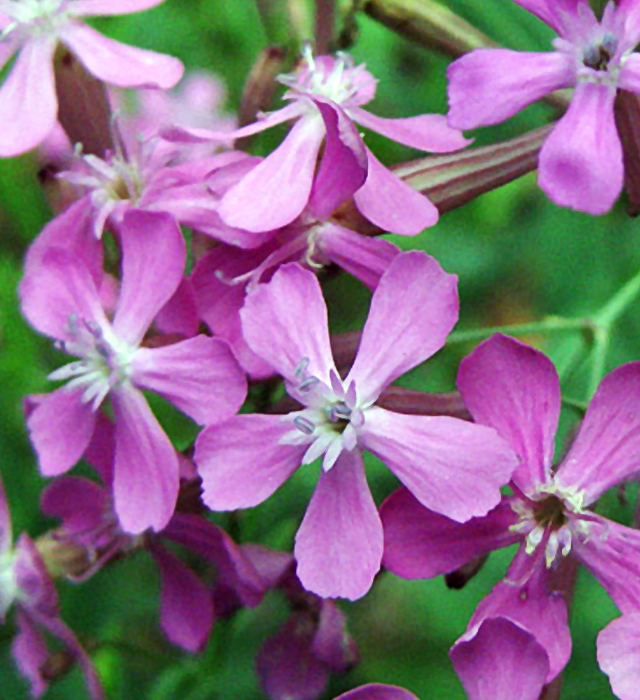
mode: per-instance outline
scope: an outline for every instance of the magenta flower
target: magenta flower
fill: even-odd
[[[538,182],[548,197],[559,205],[594,214],[604,214],[613,206],[623,186],[623,153],[615,122],[613,107],[617,88],[640,93],[640,55],[632,52],[640,38],[639,1],[624,0],[616,5],[609,1],[601,20],[597,19],[586,0],[514,0],[552,27],[560,36],[554,41],[555,53],[524,53],[503,49],[481,49],[470,52],[449,66],[449,123],[457,128],[468,129],[499,123],[558,88],[576,87],[570,107],[545,142],[539,156]]]
[[[49,657],[45,632],[59,639],[79,662],[85,675],[91,698],[98,700],[104,697],[100,681],[91,661],[71,630],[61,621],[57,593],[40,555],[32,540],[25,534],[20,535],[15,548],[12,543],[12,533],[10,515],[4,490],[0,481],[0,624],[4,622],[9,609],[15,606],[16,614],[17,634],[13,642],[12,651],[17,666],[30,683],[32,696],[38,697],[46,691],[49,683],[43,673],[43,668]]]
[[[53,66],[55,52],[59,43],[65,45],[82,63],[90,73],[110,85],[135,88],[147,87],[168,88],[176,84],[183,73],[182,63],[174,58],[126,45],[103,36],[82,22],[83,17],[132,13],[158,5],[164,0],[1,0],[0,5],[0,27],[3,31],[0,49],[0,66],[5,65],[18,50],[20,54],[0,91],[0,157],[14,156],[32,149],[44,140],[56,125],[57,103]]]
[[[42,401],[28,418],[28,428],[44,476],[56,476],[68,470],[82,457],[94,432],[97,410],[109,395],[116,422],[116,449],[114,487],[115,509],[123,528],[129,533],[163,529],[172,515],[178,491],[179,470],[175,450],[146,403],[141,388],[159,393],[200,424],[210,424],[228,418],[240,408],[246,395],[246,381],[226,341],[201,336],[159,348],[143,348],[142,341],[150,323],[176,291],[182,279],[186,255],[184,239],[170,215],[133,210],[124,219],[122,285],[112,323],[106,316],[92,275],[81,259],[67,250],[53,247],[43,254],[41,265],[24,279],[21,286],[22,310],[30,322],[41,332],[59,340],[61,350],[80,358],[50,374],[52,380],[72,380]]]
[[[428,578],[452,571],[480,555],[519,542],[521,546],[506,576],[479,605],[462,640],[474,639],[483,620],[489,617],[502,616],[532,634],[549,656],[549,681],[561,671],[569,658],[571,645],[561,579],[563,559],[570,556],[585,565],[600,582],[623,613],[640,611],[640,532],[612,522],[589,509],[602,493],[637,471],[640,436],[637,399],[640,388],[640,362],[623,365],[606,376],[592,400],[578,435],[559,467],[552,467],[554,440],[561,404],[559,380],[553,365],[542,353],[506,336],[497,335],[480,345],[461,365],[458,384],[465,403],[477,422],[494,428],[515,449],[521,461],[512,478],[513,496],[504,496],[501,503],[486,516],[461,524],[425,509],[407,490],[400,489],[383,504],[381,515],[385,529],[385,566],[404,578]]]
[[[380,684],[367,684],[340,695],[334,700],[417,700],[416,696],[410,692],[402,688],[395,686]]]
[[[288,393],[302,405],[300,410],[284,416],[243,415],[204,430],[197,439],[195,461],[203,480],[205,503],[215,511],[252,507],[267,499],[301,464],[310,464],[322,456],[322,468],[315,492],[296,537],[295,553],[298,575],[305,588],[325,597],[358,598],[367,592],[379,567],[382,550],[381,524],[365,478],[360,449],[367,449],[384,461],[421,502],[460,521],[486,512],[500,501],[499,487],[509,479],[516,459],[494,431],[453,418],[400,415],[374,405],[383,388],[439,350],[457,319],[458,302],[455,277],[444,272],[434,259],[419,251],[399,254],[382,277],[373,297],[357,357],[346,380],[339,377],[331,355],[326,307],[316,276],[296,265],[281,266],[268,284],[259,285],[248,297],[241,314],[245,338],[251,349],[285,378]]]
[[[302,213],[310,198],[318,156],[326,131],[326,111],[332,111],[339,123],[350,124],[350,133],[343,135],[352,141],[361,139],[352,122],[360,124],[396,141],[418,149],[441,153],[458,150],[469,143],[455,130],[446,125],[446,117],[439,115],[424,115],[401,119],[387,119],[375,116],[360,108],[374,98],[376,81],[363,65],[354,67],[351,58],[343,53],[337,59],[327,56],[313,57],[309,50],[304,53],[304,63],[294,74],[280,76],[280,81],[290,88],[284,97],[290,104],[255,123],[228,134],[195,129],[172,129],[165,133],[165,138],[197,142],[228,137],[239,138],[260,132],[287,121],[296,120],[292,129],[281,145],[225,195],[220,203],[219,214],[229,226],[256,232],[278,229],[290,223]],[[414,235],[437,222],[438,212],[434,205],[390,172],[366,149],[365,168],[368,172],[366,181],[354,196],[356,205],[367,218],[384,229],[399,234]],[[337,171],[339,166],[335,163],[330,166]]]

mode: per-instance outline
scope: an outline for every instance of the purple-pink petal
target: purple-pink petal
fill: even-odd
[[[174,294],[155,317],[154,326],[164,334],[178,334],[188,338],[198,335],[200,321],[192,281],[185,276]]]
[[[636,362],[618,367],[604,378],[591,401],[578,435],[558,470],[555,482],[565,488],[584,493],[584,504],[591,504],[603,493],[613,486],[620,483],[640,468],[640,412],[637,407],[640,394],[640,363]]]
[[[310,196],[318,152],[325,133],[324,123],[319,116],[306,116],[297,121],[281,145],[256,167],[238,184],[226,193],[220,203],[218,211],[224,222],[230,226],[257,232],[274,230],[290,223],[301,213],[307,204]]]
[[[463,400],[476,422],[494,428],[509,444],[521,461],[513,476],[514,482],[527,493],[532,493],[548,480],[554,453],[554,443],[560,412],[561,399],[559,378],[552,362],[540,352],[521,342],[504,335],[497,334],[482,343],[461,362],[457,381]]]
[[[186,258],[186,249],[183,237],[175,220],[167,214],[133,209],[125,215],[122,227],[122,280],[121,291],[113,323],[114,330],[119,338],[135,346],[139,344],[155,316],[173,296],[182,280]]]
[[[356,232],[333,223],[326,223],[317,232],[319,249],[333,262],[358,279],[371,289],[375,290],[382,276],[386,271],[391,263],[400,252],[399,248],[387,240],[362,235]]]
[[[10,512],[5,490],[1,478],[0,480],[0,557],[6,554],[12,546],[12,529]],[[0,620],[3,611],[0,608]]]
[[[236,416],[222,424],[209,427],[200,433],[196,442],[194,459],[203,482],[203,501],[213,510],[233,510],[258,505],[274,493],[300,465],[306,446],[280,445],[279,440],[292,429],[292,423],[282,421],[282,417],[251,414]]]
[[[382,526],[366,480],[362,458],[358,450],[351,453],[344,451],[329,472],[321,471],[314,493],[296,537],[294,553],[297,563],[297,574],[302,584],[306,589],[326,598],[340,597],[355,600],[367,594],[380,567],[383,547]]]
[[[618,88],[639,94],[640,92],[640,54],[633,53],[627,57],[620,71],[618,78]]]
[[[308,358],[307,372],[329,385],[330,370],[335,370],[329,338],[327,310],[320,285],[315,275],[296,264],[286,264],[277,271],[269,283],[261,284],[247,296],[244,306],[240,313],[244,336],[251,349],[290,382],[295,379],[295,372],[303,358]]]
[[[602,671],[608,675],[614,694],[621,700],[638,700],[640,696],[640,613],[636,612],[613,620],[598,636],[597,645],[597,654],[598,662]]]
[[[572,538],[572,551],[580,561],[597,579],[606,590],[617,607],[624,613],[640,611],[640,531],[620,525],[600,516],[593,514],[585,525],[589,534]]]
[[[425,507],[459,522],[464,522],[475,516],[483,516],[500,503],[500,487],[508,482],[516,464],[515,456],[504,441],[491,429],[454,418],[402,415],[375,406],[367,410],[364,426],[360,430],[360,445],[380,458]]]
[[[450,109],[448,117],[451,126],[461,129],[473,129],[502,122],[554,90],[572,86],[575,81],[575,70],[570,59],[565,55],[557,52],[543,53],[526,53],[504,49],[477,49],[454,61],[446,71],[449,81],[448,92]]]
[[[179,481],[179,464],[174,448],[151,411],[142,393],[130,386],[122,385],[112,393],[112,403],[116,427],[116,453],[114,471],[114,506],[123,529],[135,535],[150,528],[158,532],[164,528],[172,516],[178,495]]]
[[[71,252],[60,248],[50,248],[43,254],[40,266],[31,270],[30,274],[21,281],[20,290],[22,312],[30,323],[40,332],[51,337],[63,340],[75,340],[75,336],[67,329],[71,317],[77,318],[80,323],[94,322],[103,329],[108,323],[102,308],[99,295],[90,272],[82,260]]]
[[[53,69],[53,57],[56,46],[56,40],[46,35],[28,40],[22,47],[15,63],[0,90],[0,157],[11,157],[29,151],[42,142],[51,131],[56,123],[57,107]]]
[[[193,571],[186,566],[175,556],[162,546],[154,545],[150,550],[160,570],[161,578],[161,608],[160,617],[162,629],[170,641],[186,650],[194,653],[202,650],[208,640],[214,621],[213,601],[210,588],[203,583]]]
[[[358,123],[399,143],[421,150],[436,153],[447,153],[459,150],[473,142],[463,137],[459,130],[450,127],[445,116],[434,114],[427,114],[405,118],[382,118],[360,108],[351,107],[349,111],[350,116]]]
[[[314,629],[304,613],[294,614],[276,634],[268,638],[257,655],[256,666],[262,688],[271,700],[314,700],[322,694],[329,676],[329,667],[312,652],[311,645]]]
[[[136,352],[132,364],[132,379],[139,387],[157,392],[179,408],[201,425],[208,425],[225,420],[238,411],[243,404],[247,391],[246,379],[226,340],[200,335],[175,344],[158,348],[141,348]]]
[[[469,641],[459,641],[450,652],[452,662],[470,700],[538,700],[549,671],[549,662],[545,650],[535,639],[533,635],[507,619],[498,617],[485,619],[475,637]]]
[[[562,206],[597,215],[607,213],[616,201],[622,189],[624,172],[622,148],[615,121],[613,108],[616,92],[610,84],[585,83],[577,84],[568,110],[544,143],[539,157],[538,184],[552,201]]]
[[[94,430],[96,416],[90,404],[82,402],[83,390],[70,391],[63,386],[43,399],[30,415],[27,421],[27,426],[31,441],[38,456],[39,468],[44,476],[56,476],[70,469],[83,455],[89,444]]]
[[[101,16],[118,15],[142,11],[156,6],[163,3],[165,0],[76,0],[70,8],[74,16]]]
[[[308,206],[309,213],[320,221],[327,219],[333,211],[363,185],[367,177],[367,153],[361,137],[352,121],[335,103],[322,101],[316,98],[314,101],[323,119],[326,132],[324,150],[320,167],[313,183]]]
[[[37,625],[27,613],[19,609],[16,615],[17,632],[11,647],[13,657],[22,675],[29,681],[31,696],[38,698],[48,689],[48,683],[43,676],[41,670],[50,657],[44,636]]]
[[[566,21],[570,19],[575,19],[577,5],[585,0],[512,0],[536,16],[551,27],[558,33],[561,34]]]
[[[417,700],[416,696],[412,693],[400,687],[382,684],[367,684],[339,696],[334,700]]]
[[[401,180],[378,161],[367,148],[368,172],[366,183],[354,194],[354,200],[359,211],[370,221],[386,231],[402,235],[416,235],[437,222],[439,216],[437,208],[423,195]]]
[[[184,65],[177,59],[169,56],[127,45],[106,37],[85,24],[77,23],[68,23],[61,31],[60,38],[80,60],[88,71],[101,80],[111,85],[124,88],[152,88],[169,89],[179,81],[184,71]]]
[[[49,484],[43,493],[41,499],[41,509],[47,516],[63,520],[62,525],[67,533],[82,535],[94,531],[102,524],[104,515],[108,510],[110,495],[109,490],[95,482],[83,477],[62,477]]]
[[[518,517],[511,507],[509,499],[504,497],[499,505],[483,517],[473,518],[465,523],[460,523],[428,510],[405,488],[400,488],[385,500],[380,510],[384,533],[384,548],[383,565],[395,574],[407,579],[430,578],[451,572],[480,556],[520,541],[521,536],[509,528],[517,522]]]
[[[354,641],[346,630],[347,618],[333,600],[323,600],[321,606],[317,628],[312,644],[312,649],[315,656],[323,661],[335,672],[344,672],[354,665],[358,658],[358,651]]]
[[[549,659],[549,671],[546,681],[550,682],[564,667],[568,661],[571,651],[571,638],[568,625],[567,607],[562,594],[551,590],[551,571],[545,567],[544,558],[539,556],[535,561],[525,550],[525,546],[521,546],[507,573],[506,579],[495,586],[489,595],[480,602],[469,624],[468,631],[461,639],[467,640],[472,639],[477,633],[482,622],[489,618],[504,617],[532,634],[546,652]]]
[[[346,382],[355,381],[360,402],[376,399],[383,388],[431,356],[443,346],[447,336],[457,321],[458,311],[457,277],[444,272],[436,260],[420,251],[404,252],[395,257],[375,290],[355,361]]]

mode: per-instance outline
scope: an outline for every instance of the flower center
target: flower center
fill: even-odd
[[[583,64],[587,67],[597,71],[606,71],[617,50],[618,44],[617,38],[608,32],[599,44],[589,44],[583,48],[582,58]]]
[[[84,359],[63,366],[49,375],[50,380],[70,380],[67,386],[67,390],[84,389],[82,400],[86,403],[91,402],[96,411],[109,392],[118,385],[129,379],[131,362],[136,350],[118,340],[108,328],[101,328],[96,322],[78,318],[75,313],[68,318],[67,333],[73,340],[60,342],[57,346],[61,350]]]
[[[5,29],[2,35],[2,39],[17,30],[23,37],[45,34],[56,35],[61,25],[68,21],[70,14],[68,10],[68,0],[0,0],[0,11],[14,20]]]
[[[556,530],[567,524],[568,520],[565,514],[565,503],[557,496],[552,494],[541,500],[534,502],[532,509],[533,518],[539,526],[552,530]]]

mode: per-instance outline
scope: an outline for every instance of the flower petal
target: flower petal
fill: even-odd
[[[75,17],[90,16],[100,16],[119,15],[139,12],[156,6],[163,3],[165,0],[76,0],[69,9]]]
[[[107,512],[110,499],[109,491],[99,484],[84,477],[62,477],[49,484],[41,495],[41,511],[48,516],[60,519],[65,532],[80,535],[94,531],[103,523],[103,515]]]
[[[384,533],[384,550],[383,565],[397,575],[407,579],[430,578],[451,572],[482,555],[520,541],[521,535],[510,531],[510,526],[516,523],[518,518],[507,498],[503,498],[500,504],[484,517],[472,519],[462,524],[428,510],[405,488],[400,488],[385,500],[380,510]]]
[[[329,338],[327,311],[321,288],[314,274],[295,264],[286,264],[277,271],[269,283],[261,284],[247,296],[244,306],[240,313],[244,336],[251,349],[289,381],[294,381],[296,370],[303,358],[308,358],[308,374],[316,377],[328,385],[331,370],[335,370]]]
[[[500,487],[507,483],[516,464],[515,457],[504,441],[491,429],[454,418],[402,415],[376,407],[366,410],[364,426],[359,429],[360,445],[379,456],[421,503],[428,508],[459,522],[464,522],[475,516],[483,516],[500,502]]]
[[[366,182],[354,195],[354,200],[359,211],[370,221],[386,231],[402,235],[416,235],[437,222],[438,218],[437,208],[423,195],[401,180],[378,161],[367,148],[368,166],[368,174]]]
[[[334,700],[417,700],[416,696],[402,688],[395,686],[380,684],[367,684],[339,696]]]
[[[555,434],[558,424],[561,402],[559,378],[552,362],[536,349],[507,336],[497,334],[482,343],[461,362],[457,381],[463,400],[476,422],[494,428],[509,444],[521,461],[513,476],[513,480],[525,493],[532,494],[538,487],[547,482],[553,460]]]
[[[539,158],[538,183],[550,199],[561,206],[597,215],[608,212],[620,194],[623,183],[623,153],[615,122],[613,107],[616,92],[609,84],[579,83],[575,90],[568,110],[543,144]]]
[[[82,457],[90,442],[94,429],[96,416],[90,405],[82,401],[83,390],[70,391],[63,387],[43,399],[30,415],[27,421],[30,438],[38,457],[40,471],[45,476],[56,476],[70,469]]]
[[[211,590],[200,580],[196,574],[162,546],[154,545],[150,550],[160,570],[162,583],[161,592],[161,622],[162,630],[171,642],[194,654],[203,649],[210,635],[214,620],[214,614]]]
[[[583,526],[588,534],[584,536],[578,535],[572,538],[572,551],[585,567],[588,568],[606,590],[618,608],[624,613],[640,611],[640,531],[619,525],[601,516],[591,515],[588,522],[585,521]]]
[[[186,259],[186,247],[180,230],[174,219],[166,213],[148,212],[134,209],[125,214],[122,230],[122,249],[123,253],[121,290],[113,324],[114,330],[119,338],[133,346],[137,346],[156,315],[173,296],[182,280]]]
[[[132,387],[123,385],[111,394],[116,428],[116,453],[114,471],[114,506],[122,527],[125,531],[134,534],[141,533],[150,528],[158,532],[165,527],[173,513],[178,495],[179,481],[179,465],[175,451],[166,435],[151,411],[142,393]]]
[[[178,334],[188,339],[198,335],[200,323],[193,286],[189,278],[184,277],[174,294],[156,316],[154,326],[164,334]]]
[[[364,402],[376,399],[384,387],[431,356],[443,346],[447,336],[457,321],[458,311],[457,277],[444,272],[435,259],[420,251],[403,252],[396,257],[380,280],[372,299],[369,313],[362,335],[358,352],[346,382],[355,381],[359,401]]]
[[[397,255],[401,252],[399,248],[387,240],[365,236],[333,223],[326,223],[315,232],[318,237],[318,245],[324,254],[333,262],[358,279],[371,289],[375,289],[381,278]]]
[[[460,639],[466,641],[474,638],[484,620],[497,617],[506,618],[533,635],[546,652],[549,660],[549,673],[546,680],[550,682],[564,667],[568,661],[571,651],[571,640],[568,624],[566,604],[562,594],[550,590],[550,570],[545,567],[544,558],[533,561],[522,545],[508,571],[506,578],[495,586],[491,593],[480,602],[469,624],[467,633]]]
[[[181,61],[169,56],[127,45],[106,37],[85,24],[77,23],[68,23],[60,33],[60,38],[80,60],[88,71],[101,80],[111,85],[124,88],[153,88],[168,89],[174,86],[183,75],[184,67]]]
[[[0,556],[5,555],[12,547],[12,529],[10,512],[7,498],[1,478],[0,480]],[[0,621],[3,617],[3,612],[0,605]]]
[[[109,325],[102,309],[98,292],[90,272],[82,260],[71,252],[60,248],[50,248],[42,254],[41,263],[38,267],[32,267],[27,277],[23,278],[20,286],[21,308],[28,321],[40,332],[51,337],[63,340],[75,340],[68,328],[70,317],[76,317],[79,322],[95,321],[102,329]]]
[[[15,63],[0,90],[0,157],[12,157],[29,151],[41,143],[52,130],[56,122],[57,106],[53,68],[53,56],[56,46],[55,38],[43,36],[30,39],[23,45]]]
[[[370,588],[379,569],[383,550],[382,526],[366,480],[362,458],[358,450],[350,453],[344,451],[329,472],[322,471],[312,498],[296,536],[294,553],[297,563],[297,574],[302,584],[306,589],[326,598],[340,597],[355,600],[365,595]]]
[[[320,167],[314,179],[308,206],[310,215],[322,221],[328,218],[338,207],[363,185],[367,177],[367,153],[359,133],[351,120],[335,103],[322,101],[316,98],[314,102],[323,119],[326,132],[324,150]]]
[[[36,698],[43,694],[48,687],[48,682],[44,677],[41,670],[49,659],[49,653],[44,636],[32,618],[22,610],[18,610],[16,616],[17,632],[12,643],[11,650],[17,666],[24,677],[29,681],[31,695]]]
[[[315,656],[311,648],[313,638],[314,626],[303,612],[293,614],[278,632],[266,640],[259,652],[256,661],[256,667],[263,691],[273,700],[313,700],[322,694],[328,680],[330,670],[327,664]]]
[[[640,363],[636,362],[618,367],[604,378],[591,401],[577,437],[558,470],[555,480],[558,485],[576,492],[583,492],[585,504],[592,504],[605,491],[640,469],[640,413],[638,409],[638,398],[640,394]]]
[[[549,671],[548,657],[542,646],[535,640],[534,636],[507,619],[498,617],[487,619],[482,623],[478,632],[472,640],[458,642],[452,649],[449,656],[470,700],[538,700]]]
[[[609,676],[610,681],[613,692],[619,700],[638,700],[640,684],[640,613],[628,614],[614,620],[598,635],[597,644],[597,654],[598,662],[602,671]]]
[[[356,122],[394,141],[416,149],[436,153],[447,153],[459,150],[473,142],[463,137],[460,131],[449,126],[445,116],[436,114],[427,114],[406,118],[397,118],[393,119],[378,117],[365,110],[358,108],[349,108],[349,114]]]
[[[585,0],[513,0],[519,5],[536,16],[560,34],[570,19],[575,19],[578,4]]]
[[[449,80],[448,93],[450,111],[448,115],[450,126],[461,129],[470,129],[500,123],[554,90],[575,85],[575,69],[567,55],[558,52],[540,53],[527,53],[503,49],[478,49],[466,54],[452,63],[446,72]]]
[[[319,149],[325,133],[324,123],[319,116],[305,116],[296,122],[282,144],[257,166],[222,198],[218,211],[224,222],[230,226],[256,232],[275,230],[288,224],[300,214],[308,203]]]
[[[196,442],[194,459],[203,482],[203,500],[211,510],[231,510],[255,506],[267,499],[284,483],[300,464],[307,446],[280,445],[279,440],[292,429],[291,424],[283,421],[282,417],[252,414],[236,416],[222,424],[209,427],[201,432]]]
[[[136,352],[132,365],[132,376],[137,386],[157,392],[179,408],[201,425],[208,425],[226,420],[239,410],[243,403],[247,392],[246,379],[226,341],[200,335],[194,338],[160,348],[141,348]]]

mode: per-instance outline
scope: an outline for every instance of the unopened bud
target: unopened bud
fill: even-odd
[[[624,163],[624,186],[629,199],[627,211],[630,216],[638,216],[640,212],[640,98],[634,94],[625,90],[619,90],[615,102],[615,116],[617,128],[622,143]]]
[[[58,119],[68,136],[72,144],[81,143],[84,154],[91,154],[103,157],[106,151],[113,150],[114,146],[111,135],[111,112],[105,86],[102,82],[88,73],[80,62],[65,47],[60,47],[56,55],[54,65],[57,97],[58,101]]]
[[[79,578],[89,570],[93,563],[92,558],[88,550],[65,537],[62,529],[46,532],[34,542],[51,577],[55,579],[64,577]]]
[[[245,83],[239,111],[239,127],[255,122],[258,114],[269,109],[279,84],[275,79],[282,71],[286,53],[283,49],[277,46],[270,46],[262,50],[258,55]],[[248,147],[249,138],[236,141],[236,148],[241,149]]]
[[[450,589],[460,590],[466,586],[468,582],[476,576],[483,567],[489,556],[487,553],[474,559],[470,562],[464,565],[458,569],[445,575],[445,584]]]

